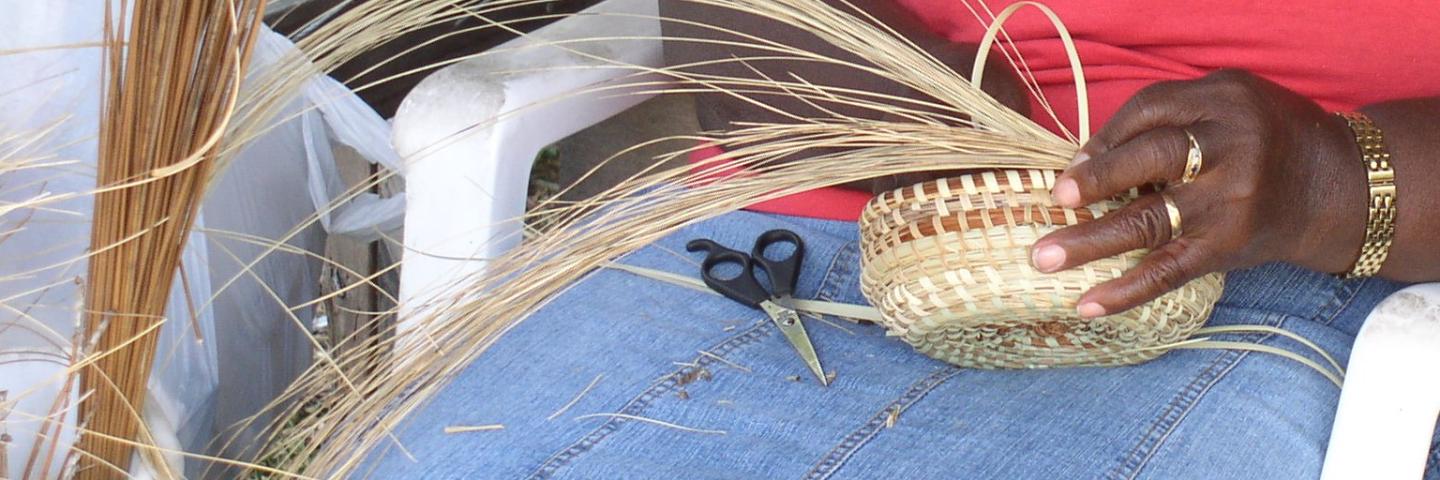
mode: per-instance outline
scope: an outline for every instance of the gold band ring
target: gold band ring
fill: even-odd
[[[1167,192],[1161,192],[1160,195],[1163,201],[1164,207],[1167,213],[1171,229],[1170,235],[1170,239],[1174,240],[1182,235],[1182,222],[1181,213],[1172,196]]]
[[[1185,167],[1180,180],[1180,184],[1187,184],[1192,182],[1198,175],[1203,167],[1203,153],[1195,136],[1187,130],[1183,130],[1188,139],[1188,150]]]

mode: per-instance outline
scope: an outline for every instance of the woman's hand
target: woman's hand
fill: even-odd
[[[1074,209],[1148,184],[1163,183],[1180,212],[1182,235],[1172,239],[1171,222],[1161,195],[1153,192],[1097,220],[1061,229],[1035,242],[1031,261],[1042,272],[1055,272],[1136,249],[1153,249],[1138,266],[1082,295],[1077,309],[1082,316],[1093,317],[1121,311],[1143,304],[1204,274],[1251,266],[1270,261],[1286,261],[1318,271],[1343,273],[1354,263],[1363,242],[1367,212],[1366,176],[1352,132],[1344,121],[1305,98],[1274,83],[1240,70],[1223,70],[1197,80],[1158,83],[1139,92],[1083,147],[1069,169],[1059,176],[1053,194],[1056,203]],[[1192,183],[1180,184],[1189,149],[1187,131],[1194,136],[1203,154],[1202,168]]]

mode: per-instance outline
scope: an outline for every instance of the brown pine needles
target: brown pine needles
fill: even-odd
[[[592,200],[576,203],[546,202],[527,215],[546,215],[559,226],[535,237],[502,258],[491,260],[485,273],[469,280],[463,293],[426,307],[412,347],[389,354],[395,339],[312,368],[276,405],[285,411],[278,417],[299,420],[295,425],[272,424],[271,446],[259,461],[282,470],[313,476],[341,476],[356,472],[376,448],[405,448],[389,433],[507,330],[594,269],[682,227],[761,201],[812,189],[897,173],[970,168],[1063,168],[1078,147],[1007,108],[924,51],[867,20],[863,12],[833,8],[817,0],[685,0],[748,12],[802,27],[863,60],[856,64],[735,31],[730,43],[761,51],[755,56],[712,60],[718,62],[798,61],[832,63],[885,78],[927,95],[925,101],[825,86],[822,79],[721,77],[693,72],[700,64],[655,68],[616,64],[636,70],[635,81],[574,94],[623,95],[642,93],[721,92],[761,106],[776,95],[801,99],[822,112],[834,112],[825,106],[844,105],[886,113],[900,121],[874,121],[840,115],[805,117],[785,112],[788,123],[737,125],[733,131],[675,139],[678,149],[655,163],[686,154],[702,141],[726,148],[727,152],[703,165],[664,170],[650,168]],[[345,366],[384,358],[386,373],[370,378],[344,378]],[[580,47],[583,42],[657,41],[648,37],[590,39],[548,45],[604,61]],[[300,403],[310,403],[317,415],[298,416]],[[715,178],[736,167],[744,168],[746,174]],[[670,41],[717,42],[712,39],[666,38]],[[664,82],[640,80],[656,73],[667,78]],[[424,162],[425,150],[407,160]]]
[[[176,453],[217,465],[239,465],[266,476],[335,477],[360,472],[363,463],[380,448],[405,449],[390,433],[509,329],[589,273],[682,227],[761,201],[821,187],[899,173],[977,168],[1064,169],[1082,137],[1055,135],[996,101],[944,64],[852,7],[838,9],[818,0],[679,0],[749,12],[808,30],[860,60],[856,62],[825,56],[771,40],[702,24],[691,25],[729,34],[727,39],[669,38],[665,41],[717,43],[750,49],[755,54],[663,68],[608,63],[635,71],[631,82],[576,93],[572,96],[719,92],[765,107],[775,97],[799,98],[823,114],[806,116],[781,111],[787,122],[737,125],[730,131],[671,139],[677,150],[595,199],[577,203],[546,202],[526,215],[546,216],[554,225],[466,281],[463,293],[440,299],[419,320],[418,341],[399,351],[394,337],[335,356],[326,355],[270,406],[277,419],[268,428],[265,448],[252,463],[157,448],[138,419],[158,326],[179,253],[205,186],[227,157],[284,119],[275,116],[306,81],[400,35],[465,17],[485,18],[514,7],[547,3],[554,0],[495,0],[481,3],[444,0],[371,0],[320,26],[296,44],[303,53],[283,60],[239,85],[264,0],[119,0],[116,23],[108,24],[105,44],[110,75],[106,88],[83,351],[73,362],[85,379],[80,444],[74,452],[87,479],[126,473],[132,449],[144,455]],[[696,73],[697,67],[720,62],[777,62],[824,62],[887,79],[924,95],[924,100],[825,86],[825,79],[717,76]],[[729,152],[702,165],[663,170],[658,166],[703,142],[723,147]],[[585,39],[545,45],[605,61],[582,47],[588,42],[660,41],[637,36]],[[840,105],[885,113],[895,121],[874,121],[840,115],[829,108]],[[1024,62],[1001,41],[999,51],[1028,79]],[[271,252],[286,253],[286,238],[264,240]],[[457,138],[504,116],[452,133]],[[510,30],[507,23],[489,22],[479,28]],[[118,38],[128,22],[129,52]],[[380,175],[350,193],[354,194],[384,180]],[[995,16],[971,10],[982,24]],[[740,166],[746,174],[716,178]],[[425,161],[426,150],[406,160]]]
[[[97,358],[81,372],[82,388],[92,393],[81,405],[82,435],[76,448],[81,454],[77,478],[111,478],[127,474],[135,440],[144,438],[141,414],[158,337],[155,326],[164,321],[165,307],[185,243],[233,113],[266,0],[137,0],[107,3],[105,41],[106,77],[100,132],[97,184],[83,330]],[[151,462],[161,470],[164,462]]]

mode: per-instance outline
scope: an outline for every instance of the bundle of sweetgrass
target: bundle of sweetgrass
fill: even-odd
[[[259,459],[272,469],[317,477],[353,473],[375,448],[404,448],[389,433],[507,330],[593,270],[681,228],[759,202],[814,189],[888,175],[962,169],[1043,170],[1034,201],[1044,206],[1046,179],[1067,165],[1088,128],[1078,137],[1054,134],[987,95],[973,82],[857,10],[833,7],[819,0],[682,0],[761,16],[811,32],[846,54],[846,59],[820,54],[761,37],[730,31],[729,43],[757,53],[657,69],[634,66],[636,81],[575,94],[608,94],[718,92],[767,108],[771,99],[782,97],[802,101],[808,113],[776,111],[785,121],[736,124],[732,130],[673,140],[676,152],[656,159],[656,166],[708,143],[726,152],[696,165],[670,169],[650,168],[590,200],[574,203],[547,202],[527,213],[557,225],[501,258],[491,260],[484,273],[468,280],[462,293],[426,306],[416,342],[390,356],[388,342],[314,367],[276,405],[289,405],[286,425],[273,424],[270,448]],[[725,61],[744,65],[774,62],[824,62],[881,77],[920,94],[923,99],[827,86],[823,79],[765,76],[731,76],[702,73],[703,66]],[[908,249],[918,257],[892,261],[899,243],[877,246],[869,264],[922,262],[947,253]],[[1194,331],[1189,327],[1177,336],[1150,337],[1159,344],[1118,345],[1117,349],[1146,359]],[[1187,326],[1196,326],[1219,291],[1213,284],[1179,301],[1194,303]],[[386,358],[385,374],[368,378],[345,377],[346,365]],[[839,106],[882,113],[885,120],[836,113]],[[1043,225],[1014,222],[1002,228],[1039,234]],[[550,45],[584,56],[596,57],[577,46],[585,40]],[[952,340],[922,335],[906,339],[923,346]],[[1060,297],[1075,297],[1086,283],[1069,281]],[[904,320],[894,309],[883,313],[894,329]],[[1071,298],[1054,301],[1050,308],[1074,307]],[[670,42],[718,42],[713,39],[671,38]],[[884,298],[886,283],[880,281],[871,297]],[[607,38],[587,40],[614,42],[657,39]],[[295,415],[301,403],[309,404],[310,415]],[[657,74],[667,78],[662,83],[644,80]],[[691,27],[725,30],[689,21]],[[337,25],[361,20],[341,17]],[[1037,361],[1035,366],[1066,363]],[[408,161],[424,161],[424,152]]]
[[[106,76],[101,117],[97,181],[85,298],[84,333],[94,353],[78,365],[86,398],[80,404],[82,433],[76,449],[80,463],[74,474],[80,478],[113,478],[127,475],[136,442],[146,438],[141,414],[159,332],[182,250],[224,143],[264,7],[265,0],[212,0],[198,1],[139,0],[112,4],[115,20],[107,10],[105,41]],[[164,462],[149,462],[162,469]]]
[[[815,53],[786,43],[693,21],[659,19],[729,34],[725,44],[745,48],[748,54],[656,69],[611,62],[614,67],[634,68],[633,80],[574,95],[705,92],[727,95],[773,111],[784,120],[738,124],[726,131],[665,140],[676,148],[648,169],[592,199],[576,203],[545,202],[528,213],[556,226],[529,237],[523,246],[489,263],[485,272],[466,281],[461,293],[423,308],[417,340],[395,351],[393,338],[322,359],[273,404],[278,419],[269,428],[268,446],[256,458],[228,460],[189,454],[221,464],[239,464],[261,474],[327,477],[354,473],[376,448],[404,448],[389,433],[515,324],[597,268],[681,228],[764,200],[880,176],[961,169],[1009,170],[1025,176],[1029,207],[1046,208],[1049,173],[1065,167],[1088,132],[1054,134],[990,97],[967,78],[856,9],[832,6],[820,0],[678,0],[765,17],[815,34],[844,55]],[[166,187],[110,210],[127,223],[96,242],[97,251],[160,232],[178,233],[188,221],[186,201],[232,152],[265,131],[277,111],[312,74],[326,71],[400,35],[465,18],[481,19],[481,27],[509,31],[511,22],[488,21],[491,15],[551,0],[499,0],[482,3],[429,0],[377,0],[365,2],[317,28],[298,44],[303,53],[246,82],[232,113],[227,110],[188,150],[176,146],[186,139],[167,129],[166,152],[187,154],[138,161],[163,163],[111,173],[103,185],[144,186],[188,177],[190,190]],[[916,304],[886,303],[887,297],[908,301],[916,275],[883,275],[956,254],[942,235],[990,235],[1000,231],[1036,235],[1060,222],[1007,219],[1001,230],[962,228],[924,230],[914,219],[941,219],[954,203],[974,202],[957,196],[894,193],[877,199],[867,225],[867,289],[889,327],[916,346],[948,345],[954,334],[923,335],[925,323],[954,324],[941,311],[905,314]],[[704,66],[719,63],[750,66],[765,62],[819,62],[882,78],[920,96],[906,96],[829,86],[825,79],[768,75],[718,75],[705,72]],[[110,332],[120,315],[142,327],[164,312],[106,305],[92,307],[97,331]],[[1107,348],[1137,362],[1167,349],[1195,345],[1171,340],[1196,333],[1192,331]],[[1045,341],[1023,332],[1066,333],[1034,318],[1015,318],[1013,325],[980,325],[977,331],[1007,329],[990,348],[1020,339]],[[116,434],[91,432],[87,439],[137,447],[143,454],[162,451],[135,431]],[[703,144],[722,147],[726,153],[686,168],[659,168]],[[115,283],[124,270],[112,264],[100,276],[108,293],[154,289],[160,280],[148,278],[133,288]],[[1022,258],[991,258],[996,269],[1011,268],[1013,277],[977,280],[980,284],[1005,285],[1025,276]],[[581,46],[591,42],[658,41],[649,37],[584,39],[548,45],[605,61]],[[970,191],[961,178],[954,184],[935,184],[918,190],[1011,198],[1000,191]],[[1022,307],[1064,309],[1085,284],[1076,282],[1056,290],[1057,300]],[[1213,299],[1202,289],[1175,302],[1193,306],[1186,315],[1200,317]],[[143,327],[96,357],[104,360],[145,339]],[[138,214],[158,207],[135,208],[154,199],[182,200],[143,220]],[[776,98],[794,99],[807,107],[803,113],[768,107]],[[136,142],[118,142],[127,136],[111,136],[105,152],[135,148]],[[91,381],[120,385],[112,367]],[[107,120],[116,112],[139,107],[132,103],[107,107]],[[997,294],[993,309],[1018,308]],[[105,452],[97,464],[113,465],[117,452]],[[670,42],[718,42],[708,38],[671,38]],[[1025,237],[1006,236],[1013,248],[1023,248]],[[135,252],[165,252],[169,242]],[[272,251],[281,251],[287,238],[273,239]],[[234,86],[222,80],[208,87],[219,91]],[[858,116],[841,113],[859,109],[879,114]],[[1076,363],[1039,361],[1028,367]],[[988,23],[995,17],[981,11],[976,17]],[[1021,358],[1043,358],[1044,352],[1030,352]],[[988,360],[981,366],[1016,366]],[[960,263],[938,274],[969,268]],[[946,358],[946,348],[926,352]],[[978,307],[967,319],[987,315]],[[966,363],[963,353],[946,360]],[[424,150],[408,161],[424,161]],[[166,32],[197,33],[180,27]]]

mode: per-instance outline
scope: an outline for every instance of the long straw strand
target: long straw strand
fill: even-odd
[[[128,471],[135,441],[150,442],[140,418],[157,341],[155,326],[164,321],[165,307],[183,246],[213,169],[218,146],[233,109],[266,0],[211,0],[197,1],[137,0],[113,6],[107,1],[105,91],[103,99],[97,179],[91,249],[100,252],[90,257],[85,293],[85,337],[98,339],[92,348],[105,352],[80,373],[82,388],[91,392],[79,410],[84,429],[76,448],[82,452],[75,475],[79,478],[111,478],[117,475],[109,466]],[[141,452],[162,476],[168,471],[153,449]],[[129,183],[135,185],[114,189],[104,187]]]

